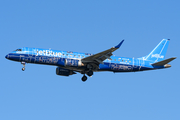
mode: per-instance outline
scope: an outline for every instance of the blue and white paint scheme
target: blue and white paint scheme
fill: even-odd
[[[63,76],[67,76],[75,74],[78,72],[82,74],[83,74],[82,81],[86,81],[87,80],[87,76],[92,76],[94,71],[95,72],[101,71],[122,72],[132,72],[148,70],[152,70],[166,68],[172,67],[168,63],[175,59],[176,59],[176,57],[168,58],[170,59],[165,59],[165,57],[169,43],[170,39],[163,39],[148,55],[140,58],[133,58],[119,57],[112,55],[114,54],[111,53],[120,48],[120,47],[124,41],[123,39],[117,46],[116,46],[102,52],[95,54],[83,53],[68,51],[63,51],[47,49],[33,48],[26,47],[20,48],[17,49],[10,53],[5,56],[5,58],[22,63],[24,67],[22,69],[24,72],[26,63],[31,63],[48,65],[52,65],[57,66],[56,70],[56,74],[59,75]]]

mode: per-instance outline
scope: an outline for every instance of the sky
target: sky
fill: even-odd
[[[141,0],[92,0],[88,1],[80,0],[70,0],[66,1],[58,0],[44,0],[40,1],[36,0],[5,0],[0,2],[0,52],[1,50],[0,59],[0,120],[37,120],[41,119],[46,120],[115,120],[180,120],[180,79],[179,68],[180,22],[180,9],[178,0],[153,0],[149,1]],[[55,72],[56,67],[52,66],[32,64],[27,64],[24,72],[21,70],[23,66],[19,63],[5,59],[5,55],[18,48],[23,47],[52,48],[50,49],[79,52],[97,53],[108,49],[118,44],[121,40],[125,40],[121,48],[114,52],[113,55],[124,57],[141,57],[146,55],[164,38],[171,39],[166,56],[166,58],[177,57],[177,59],[171,62],[172,67],[167,69],[139,72],[122,73],[102,72],[97,72],[85,82],[81,81],[82,74],[73,75],[69,77],[57,76]]]

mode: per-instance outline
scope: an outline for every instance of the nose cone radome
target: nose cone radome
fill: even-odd
[[[9,58],[7,54],[5,57],[7,60]]]

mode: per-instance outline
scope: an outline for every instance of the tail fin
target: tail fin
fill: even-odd
[[[154,62],[158,62],[164,60],[167,50],[169,44],[169,40],[171,39],[163,39],[152,51],[150,54],[145,57],[145,60],[149,60]]]

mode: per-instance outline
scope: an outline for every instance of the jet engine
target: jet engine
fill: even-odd
[[[76,74],[75,72],[71,70],[65,69],[58,67],[56,69],[56,74],[59,75],[63,76],[67,76],[71,75]]]

